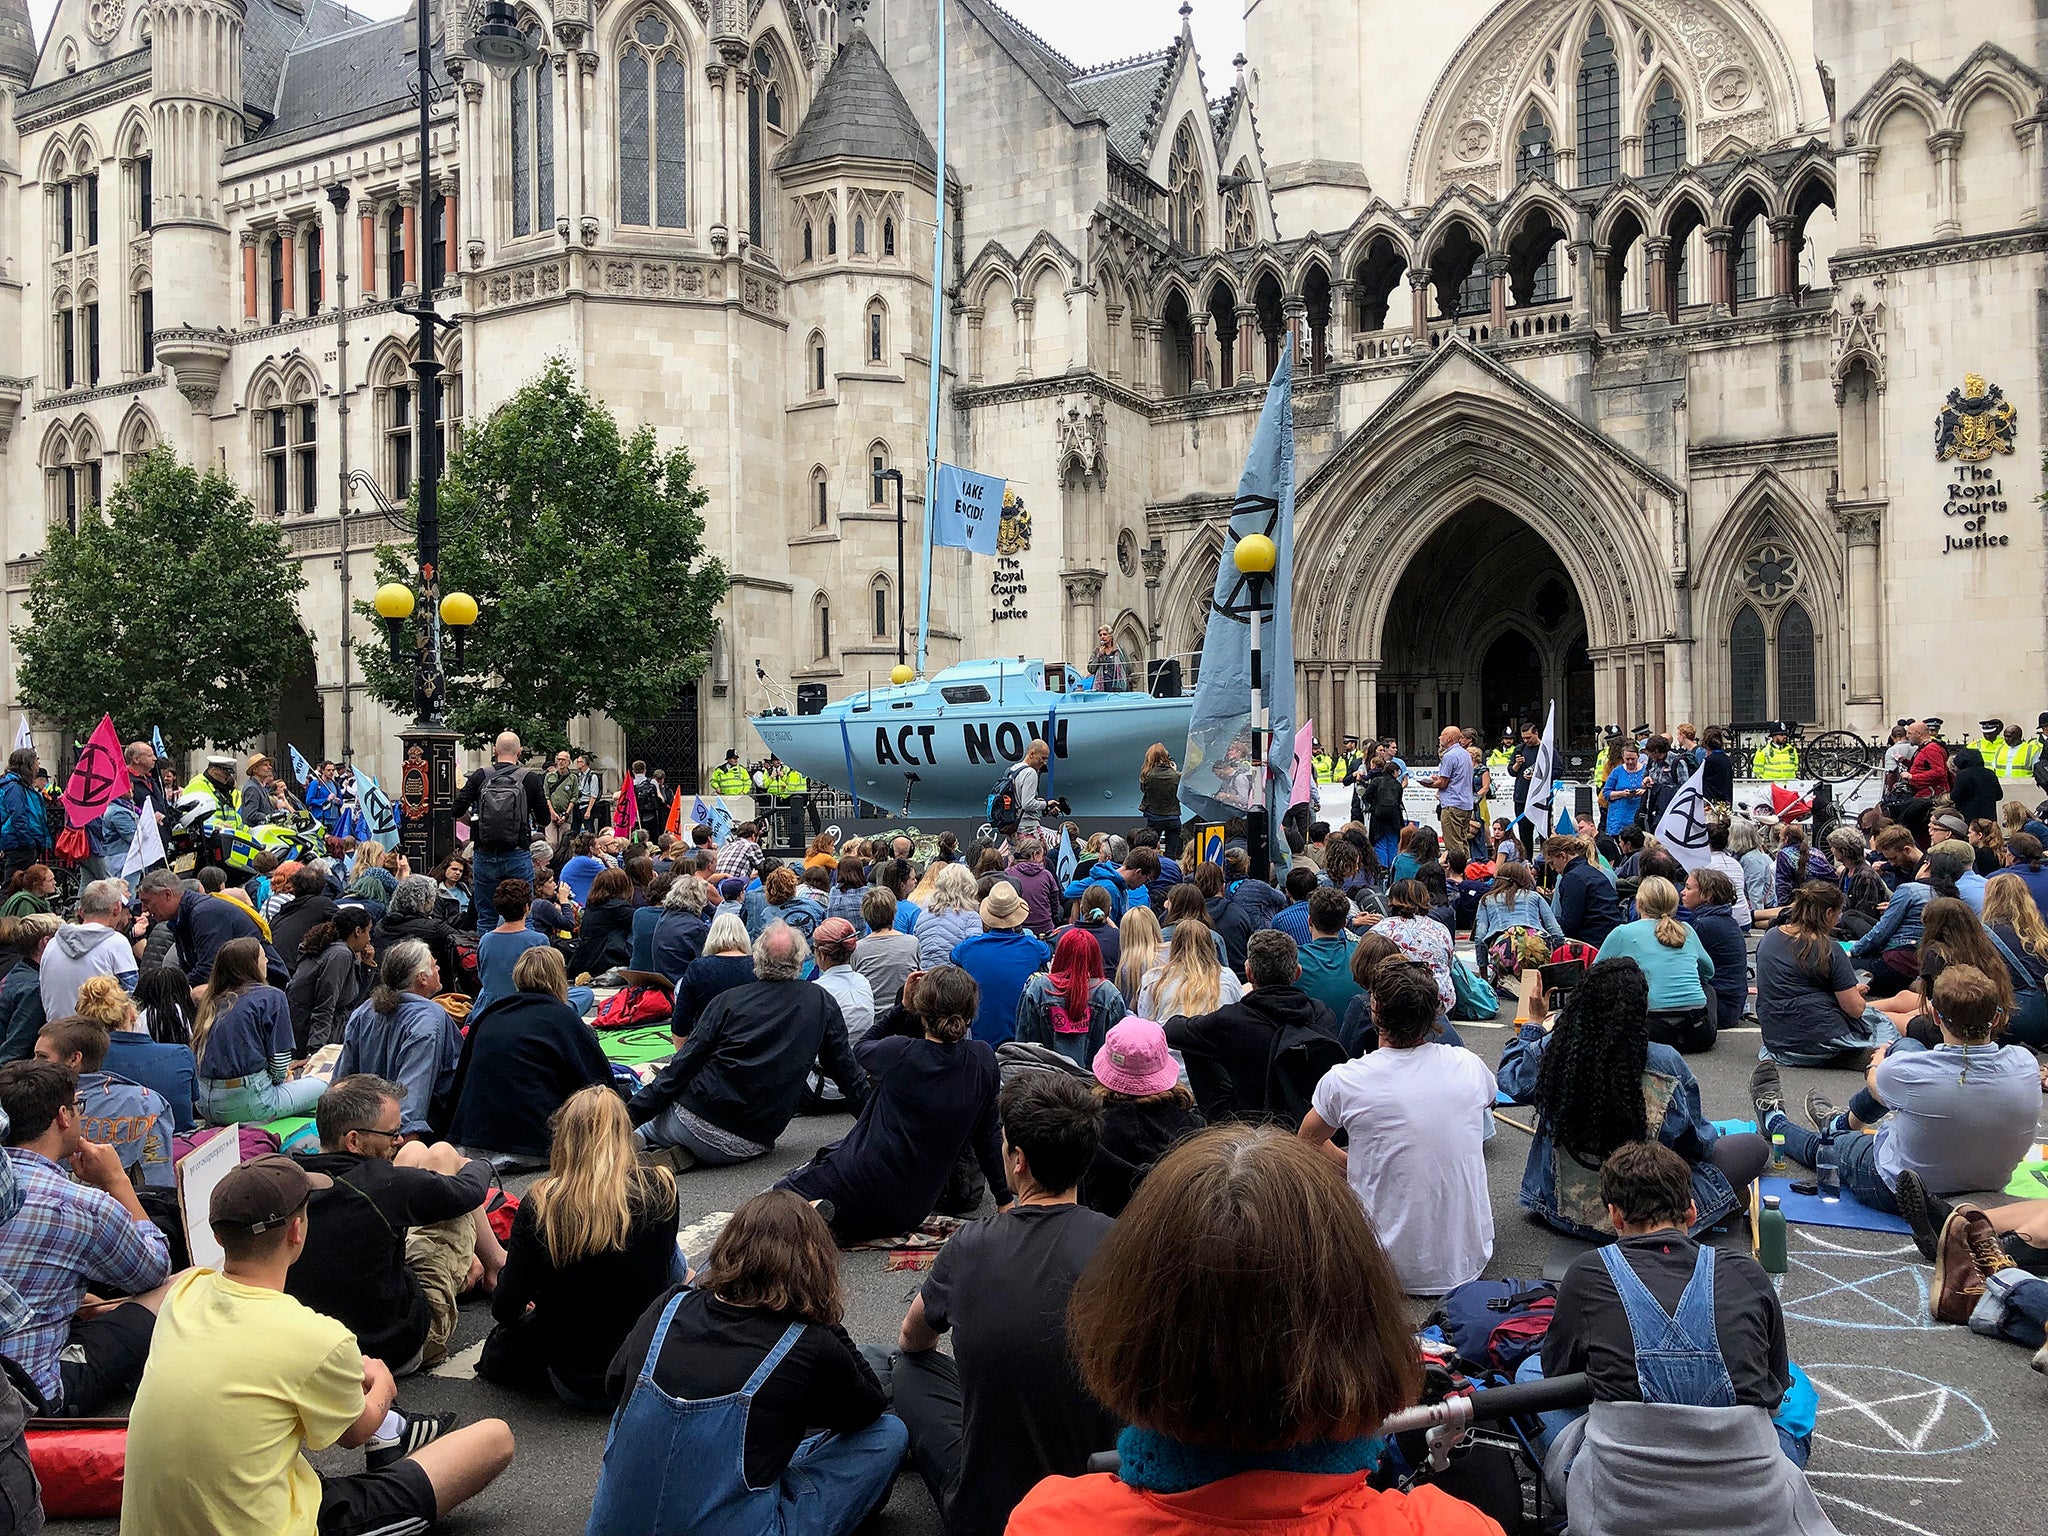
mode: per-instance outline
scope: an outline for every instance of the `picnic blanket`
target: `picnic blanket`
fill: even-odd
[[[277,1137],[284,1152],[297,1155],[310,1154],[318,1150],[318,1138],[314,1120],[310,1117],[288,1115],[265,1123],[264,1128]]]
[[[626,1066],[641,1066],[663,1061],[675,1054],[676,1046],[666,1023],[655,1025],[646,1025],[624,1030],[600,1032],[599,1041],[609,1061]]]
[[[2006,1194],[2020,1198],[2048,1198],[2048,1159],[2025,1161],[2017,1166],[2004,1190]]]
[[[938,1251],[951,1236],[966,1224],[963,1218],[934,1214],[910,1232],[894,1236],[873,1239],[850,1245],[848,1251],[875,1250],[888,1252],[889,1256],[884,1263],[885,1272],[925,1271],[935,1263]]]
[[[1788,1180],[1766,1177],[1759,1180],[1761,1194],[1779,1196],[1783,1213],[1789,1223],[1830,1228],[1874,1231],[1910,1235],[1911,1227],[1903,1217],[1866,1207],[1844,1188],[1839,1201],[1827,1202],[1817,1196],[1793,1193]]]

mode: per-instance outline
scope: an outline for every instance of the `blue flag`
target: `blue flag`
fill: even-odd
[[[731,815],[722,804],[712,805],[709,823],[713,829],[715,843],[722,848],[731,838],[734,824]]]
[[[1293,351],[1290,337],[1273,374],[1236,495],[1207,620],[1200,677],[1195,690],[1178,799],[1188,819],[1216,823],[1243,816],[1259,800],[1259,776],[1250,752],[1252,583],[1233,564],[1237,542],[1255,533],[1271,538],[1278,549],[1274,571],[1261,582],[1262,697],[1268,716],[1264,753],[1271,770],[1266,792],[1270,824],[1277,832],[1279,808],[1289,803],[1293,762],[1295,692],[1291,610],[1295,477],[1292,399]]]
[[[709,808],[701,795],[693,798],[691,810],[691,820],[693,824],[707,826],[711,825],[711,816]]]
[[[313,768],[297,747],[287,744],[295,780],[302,788],[313,783]]]
[[[931,508],[932,543],[937,546],[966,548],[977,554],[993,557],[998,553],[998,535],[1004,501],[1005,481],[942,463],[938,466]]]
[[[359,768],[356,772],[358,784],[357,796],[366,836],[376,841],[388,851],[396,849],[400,839],[396,813],[392,803],[375,778]]]
[[[1071,832],[1063,826],[1055,861],[1055,875],[1063,891],[1075,878],[1078,862],[1078,856],[1073,844]]]
[[[158,727],[152,725],[152,747],[158,758],[168,760],[170,755],[167,749]]]

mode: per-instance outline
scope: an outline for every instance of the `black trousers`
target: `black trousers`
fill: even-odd
[[[862,1345],[861,1352],[881,1383],[892,1394],[891,1410],[903,1421],[908,1432],[910,1457],[943,1519],[958,1489],[965,1407],[954,1358],[936,1349],[913,1355],[872,1345]]]

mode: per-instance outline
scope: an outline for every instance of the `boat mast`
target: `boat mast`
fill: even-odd
[[[926,675],[932,587],[933,546],[933,505],[938,465],[942,369],[944,283],[947,214],[944,192],[947,147],[947,79],[946,0],[936,0],[937,111],[934,183],[935,203],[931,297],[932,307],[929,358],[929,383],[925,496],[922,523],[922,562],[919,629],[915,665],[920,676]]]

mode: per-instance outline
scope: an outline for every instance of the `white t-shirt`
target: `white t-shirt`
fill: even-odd
[[[1493,1252],[1494,1227],[1483,1152],[1486,1119],[1495,1101],[1495,1078],[1480,1057],[1465,1048],[1431,1042],[1409,1050],[1383,1048],[1330,1070],[1313,1095],[1313,1108],[1326,1124],[1346,1130],[1349,1140],[1347,1177],[1408,1295],[1437,1296],[1481,1275]]]

